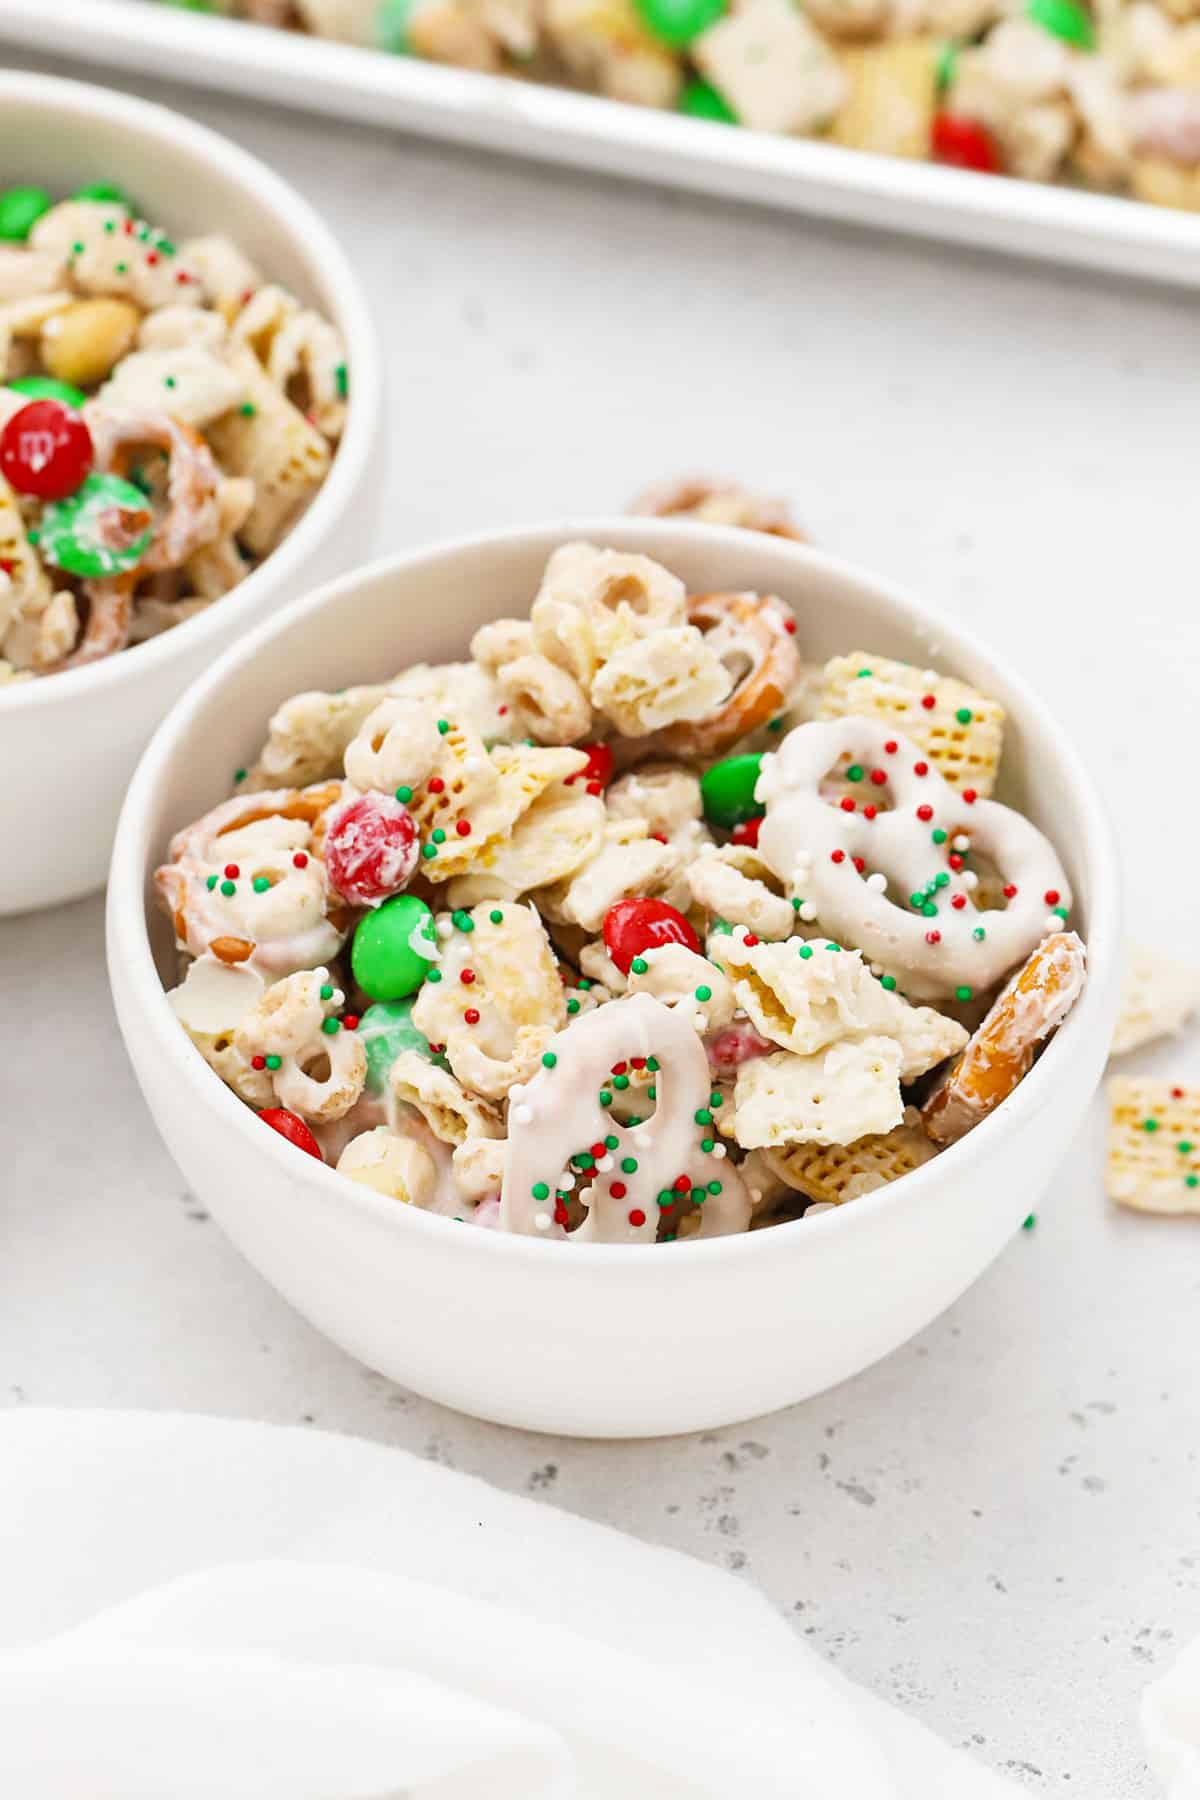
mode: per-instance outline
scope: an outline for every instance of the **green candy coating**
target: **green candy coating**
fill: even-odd
[[[936,87],[939,95],[947,92],[954,84],[956,78],[959,52],[957,43],[953,40],[945,40],[940,47],[936,68]]]
[[[707,82],[697,78],[688,82],[682,91],[677,105],[680,112],[691,117],[708,121],[730,124],[739,124],[738,116],[717,89]]]
[[[52,399],[77,411],[85,404],[87,397],[83,391],[65,382],[43,375],[32,375],[15,379],[6,384],[9,389],[22,394],[31,399]]]
[[[134,568],[148,549],[154,533],[151,525],[127,545],[114,548],[102,541],[98,529],[102,517],[116,509],[130,510],[144,516],[147,512],[146,497],[130,483],[111,475],[92,474],[66,499],[48,504],[41,517],[39,545],[45,559],[56,567],[85,578],[106,578]]]
[[[674,48],[683,48],[716,23],[726,10],[726,0],[635,0],[637,11],[648,30],[662,42]]]
[[[712,765],[701,777],[701,795],[704,814],[709,823],[728,829],[747,820],[765,815],[765,807],[755,801],[754,794],[762,759],[760,754],[745,754],[725,759]]]
[[[1093,49],[1095,44],[1095,31],[1093,22],[1087,11],[1074,0],[1027,0],[1026,15],[1030,20],[1061,40],[1083,49]]]
[[[366,1090],[372,1097],[380,1097],[386,1090],[388,1074],[395,1059],[405,1051],[413,1050],[443,1069],[448,1067],[444,1057],[433,1055],[428,1039],[411,1022],[413,997],[401,1000],[376,1002],[361,1015],[356,1034],[363,1044],[367,1060]]]
[[[379,0],[374,23],[374,34],[377,45],[382,49],[393,54],[404,55],[412,53],[409,29],[412,17],[420,0]]]
[[[27,239],[33,226],[53,205],[52,197],[45,189],[32,186],[12,188],[0,194],[0,239],[12,242],[22,242]]]
[[[118,204],[131,213],[135,210],[132,202],[122,189],[114,184],[101,181],[87,184],[77,189],[72,196],[72,200],[97,203]]]
[[[414,894],[396,894],[361,919],[354,934],[351,955],[352,969],[357,983],[372,1001],[398,1001],[416,992],[433,966],[433,959],[422,956],[410,941],[418,934],[436,944],[436,934],[430,908]]]

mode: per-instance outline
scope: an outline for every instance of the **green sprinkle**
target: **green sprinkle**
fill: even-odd
[[[1190,1188],[1194,1188],[1200,1184],[1200,1176],[1193,1174],[1189,1174],[1185,1179],[1185,1185]]]
[[[664,1189],[659,1191],[656,1197],[656,1204],[664,1210],[668,1209],[673,1205],[675,1196],[672,1190],[668,1189]]]
[[[1183,1140],[1177,1144],[1177,1150],[1182,1154],[1190,1154],[1193,1149],[1193,1145],[1191,1141]]]
[[[164,385],[169,389],[173,389],[177,386],[176,377],[169,375],[164,378]]]
[[[115,272],[122,275],[128,272],[128,264],[123,261],[115,263]]]
[[[173,257],[176,253],[176,246],[174,242],[164,236],[159,235],[157,246],[160,253],[168,257]]]
[[[627,1156],[621,1160],[620,1166],[622,1171],[627,1174],[637,1173],[638,1165],[637,1159],[630,1156]]]
[[[588,1172],[594,1167],[594,1160],[589,1152],[579,1152],[570,1159],[579,1166],[581,1172]]]
[[[632,974],[641,975],[647,972],[648,965],[644,958],[636,957],[632,959],[630,967]]]
[[[252,885],[255,892],[260,893],[267,891],[271,885],[270,879],[264,876],[254,878]]]
[[[961,985],[955,988],[955,998],[961,1002],[965,1002],[970,1001],[973,997],[973,991],[971,987],[966,985]]]
[[[707,1183],[707,1191],[709,1195],[716,1196],[722,1192],[722,1183],[716,1179]]]
[[[927,917],[933,917],[937,916],[938,909],[931,901],[927,901],[921,907],[922,914]]]
[[[723,1103],[723,1096],[715,1090],[709,1094],[709,1106],[715,1108],[719,1108]]]
[[[340,398],[345,399],[348,394],[348,372],[346,363],[339,363],[335,369],[335,379],[337,391]]]
[[[651,1056],[647,1058],[646,1065],[648,1071],[652,1073],[657,1073],[661,1067],[657,1057]]]
[[[605,1147],[611,1151],[619,1147],[619,1139],[614,1135],[607,1135],[604,1141]]]
[[[940,845],[945,843],[947,839],[947,835],[946,831],[940,828],[935,828],[931,835],[932,841],[935,845]]]
[[[859,782],[863,779],[864,771],[862,766],[858,764],[852,764],[845,770],[846,778],[852,782]]]
[[[341,1029],[341,1022],[337,1018],[329,1017],[322,1022],[321,1030],[327,1035],[334,1035]]]
[[[647,1097],[655,1101],[657,1097],[657,1090],[655,1085],[652,1084],[646,1089]]]
[[[323,984],[319,990],[320,997],[324,1002],[332,998],[334,990],[331,984]]]
[[[934,880],[934,885],[935,889],[941,889],[945,887],[949,884],[950,877],[948,872],[943,871],[938,873]]]
[[[938,93],[944,93],[953,85],[956,74],[958,55],[957,45],[951,40],[947,40],[941,47],[937,63],[936,78]]]
[[[268,1054],[265,1058],[266,1068],[271,1071],[275,1071],[279,1069],[281,1065],[281,1057],[277,1054]]]
[[[870,678],[873,672],[870,668],[862,668],[857,671],[857,678]]]
[[[923,893],[914,891],[909,897],[910,904],[916,909],[920,909],[924,902],[925,896]]]
[[[695,1123],[707,1126],[713,1123],[712,1113],[707,1109],[702,1108],[697,1110],[693,1115]]]
[[[1149,1117],[1142,1121],[1142,1129],[1148,1133],[1156,1132],[1159,1128],[1159,1120]]]
[[[542,1066],[548,1069],[554,1068],[557,1063],[557,1055],[551,1051],[546,1051],[541,1057]]]
[[[227,897],[233,896],[236,891],[236,883],[231,879],[227,879],[221,882],[221,893]]]
[[[236,786],[246,779],[248,771],[245,767],[235,770],[233,779]]]
[[[438,853],[436,845],[427,842],[421,849],[421,857],[426,860],[431,860],[437,857]]]
[[[693,1203],[698,1206],[703,1204],[706,1198],[706,1193],[704,1187],[699,1187],[691,1189],[690,1197]]]
[[[706,985],[701,985],[695,991],[695,998],[701,1002],[706,1002],[712,999],[712,991],[710,987]]]
[[[240,404],[239,411],[242,417],[249,419],[255,417],[258,410],[253,402],[247,401]]]
[[[76,258],[84,252],[85,246],[82,241],[75,241],[71,247],[71,255]]]
[[[711,1154],[715,1146],[715,1140],[709,1136],[701,1140],[701,1149],[706,1154]]]
[[[1027,0],[1026,15],[1036,24],[1066,42],[1086,50],[1094,48],[1095,32],[1092,20],[1087,12],[1073,0]]]
[[[413,796],[413,789],[408,784],[403,784],[395,789],[395,797],[398,802],[407,805],[411,800]]]
[[[427,972],[425,977],[426,981],[435,985],[441,982],[442,978],[442,974],[440,970],[435,967],[431,967]]]
[[[436,827],[431,834],[432,841],[436,844],[439,845],[445,842],[446,834],[444,830],[440,827]]]
[[[439,719],[436,723],[436,727],[440,735],[445,735],[451,730],[450,722],[445,719]]]
[[[840,944],[830,941],[825,944],[825,949],[829,952],[840,952],[841,948]]]
[[[535,1200],[542,1201],[546,1200],[549,1196],[549,1186],[544,1182],[539,1181],[532,1186],[531,1192]]]
[[[218,877],[214,874],[210,874],[207,879],[207,883],[206,884],[209,891],[211,891],[217,886]]]
[[[963,707],[956,710],[955,717],[960,724],[966,725],[972,722],[973,715],[970,709]]]
[[[590,991],[595,983],[590,979],[580,976],[577,982],[577,986],[580,991]]]
[[[473,932],[475,925],[473,920],[468,913],[461,909],[456,909],[452,914],[452,922],[455,928],[465,933]]]
[[[623,1073],[612,1077],[612,1084],[615,1089],[622,1091],[628,1088],[630,1084],[629,1077]]]
[[[636,1126],[643,1122],[640,1115],[628,1115],[626,1121],[626,1125],[630,1127]]]
[[[777,733],[783,730],[784,721],[782,716],[768,721],[767,729],[773,733]]]
[[[791,903],[794,911],[799,911],[804,903],[802,898],[798,897],[792,897]]]
[[[504,917],[503,912],[499,909],[492,909],[489,914],[490,921],[494,924],[502,924]]]
[[[1053,913],[1061,918],[1065,923],[1068,917],[1068,910],[1065,906],[1059,905],[1052,909]]]
[[[613,1095],[608,1089],[601,1089],[598,1095],[599,1103],[606,1107],[612,1105]]]
[[[1023,1222],[1023,1229],[1027,1231],[1033,1230],[1036,1224],[1036,1214],[1030,1213]]]
[[[890,992],[895,990],[897,985],[895,977],[889,974],[886,974],[880,978],[880,983],[881,987]]]
[[[812,945],[805,943],[799,947],[799,956],[805,960],[811,959],[813,954]]]
[[[116,223],[112,220],[105,220],[103,228],[105,233],[110,234],[114,233],[116,228]]]
[[[566,1002],[566,1010],[569,1016],[573,1016],[579,1012],[580,1008],[580,1002],[575,997],[569,997]]]

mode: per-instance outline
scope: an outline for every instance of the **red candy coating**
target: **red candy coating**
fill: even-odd
[[[334,889],[355,906],[375,907],[407,885],[417,865],[419,854],[418,832],[409,811],[391,796],[372,791],[339,807],[330,823],[325,844],[325,866]]]
[[[307,1124],[295,1114],[284,1108],[270,1108],[259,1111],[258,1118],[297,1148],[323,1161],[323,1157],[319,1146]]]
[[[609,909],[604,919],[603,934],[609,953],[620,970],[627,974],[634,958],[643,952],[670,943],[679,943],[700,954],[701,948],[697,935],[685,917],[667,902],[650,898],[630,898],[618,901]]]
[[[973,119],[941,111],[934,117],[931,136],[931,145],[935,160],[958,167],[988,173],[999,173],[1002,165],[995,141],[987,130]]]
[[[735,826],[731,833],[731,842],[735,844],[753,847],[757,846],[760,831],[763,821],[760,816],[743,822]]]
[[[578,746],[587,756],[587,765],[581,773],[586,783],[599,783],[603,788],[612,780],[614,769],[614,760],[612,750],[607,744],[598,742]]]
[[[42,399],[23,407],[9,419],[0,436],[0,472],[17,492],[48,500],[60,500],[75,492],[92,470],[94,454],[90,432],[79,413],[56,400]]]

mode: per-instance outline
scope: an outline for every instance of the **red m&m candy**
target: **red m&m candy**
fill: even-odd
[[[678,910],[661,900],[650,898],[631,898],[618,901],[606,913],[603,928],[604,940],[612,959],[623,973],[628,973],[633,959],[645,951],[670,943],[679,943],[698,953],[701,949],[699,939],[689,922]]]
[[[23,407],[9,419],[0,436],[0,471],[15,491],[42,499],[59,500],[75,492],[91,471],[94,453],[90,432],[79,413],[52,399],[38,399]]]
[[[946,112],[939,112],[932,121],[931,146],[935,159],[943,163],[980,172],[1000,173],[1002,165],[998,147],[988,130],[971,118]]]
[[[319,1145],[307,1124],[295,1114],[284,1108],[268,1108],[259,1112],[258,1118],[296,1147],[315,1157],[319,1160],[324,1161]]]
[[[388,794],[372,791],[339,807],[330,823],[325,842],[325,865],[333,887],[355,906],[375,907],[407,886],[417,865],[420,851],[416,826],[407,808]]]

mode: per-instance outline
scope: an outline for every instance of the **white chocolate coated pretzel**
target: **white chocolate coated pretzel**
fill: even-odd
[[[972,994],[988,988],[1024,959],[1049,930],[1059,930],[1072,900],[1065,874],[1050,843],[1026,818],[995,801],[974,799],[950,786],[912,743],[874,720],[851,717],[802,725],[791,732],[776,755],[765,757],[755,795],[767,808],[758,843],[759,853],[785,882],[815,907],[818,926],[900,977],[905,994],[914,999],[944,998],[965,987]],[[1008,903],[1004,910],[977,910],[970,902],[975,879],[953,846],[966,836],[970,852],[982,851],[1000,870]],[[821,782],[846,758],[863,770],[861,796],[849,811],[821,797]],[[925,893],[933,879],[940,883],[919,911],[912,908],[909,895]]]
[[[701,1149],[702,1141],[716,1142],[713,1127],[704,1124],[711,1085],[705,1050],[686,1016],[643,993],[608,1004],[579,1017],[553,1040],[552,1063],[510,1097],[509,1134],[501,1202],[501,1228],[525,1234],[566,1237],[556,1196],[586,1182],[580,1193],[588,1215],[570,1235],[571,1241],[630,1243],[655,1241],[660,1217],[659,1195],[686,1175],[689,1181],[676,1204],[682,1206],[696,1189],[706,1191],[697,1236],[715,1236],[747,1229],[751,1207],[742,1181],[726,1157]],[[639,1125],[622,1125],[599,1100],[600,1090],[611,1091],[613,1066],[622,1068],[635,1057],[656,1059],[654,1111]],[[583,1174],[570,1173],[571,1159],[614,1136],[618,1143]]]

